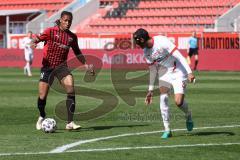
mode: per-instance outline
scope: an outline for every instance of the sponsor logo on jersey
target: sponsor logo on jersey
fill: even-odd
[[[40,73],[40,79],[43,79],[44,77],[44,72]]]
[[[68,40],[69,45],[73,40],[74,39],[70,37]]]
[[[167,49],[163,48],[158,49],[157,51],[152,54],[152,59],[153,59],[158,62],[160,62],[164,60],[164,59],[168,57],[169,53]]]
[[[69,46],[56,42],[52,42],[56,45],[58,45],[58,47],[66,49],[67,49],[71,48]]]

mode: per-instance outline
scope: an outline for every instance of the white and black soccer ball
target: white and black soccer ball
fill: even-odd
[[[56,121],[54,119],[50,118],[47,118],[43,120],[42,125],[42,130],[46,133],[51,133],[55,132],[57,128],[56,125]]]

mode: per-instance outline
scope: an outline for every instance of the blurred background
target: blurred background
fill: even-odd
[[[77,34],[79,46],[86,53],[92,54],[92,51],[101,58],[106,54],[111,54],[110,52],[117,50],[127,54],[139,54],[142,52],[134,46],[132,42],[132,33],[137,29],[141,27],[147,29],[151,35],[165,35],[169,37],[183,53],[185,56],[188,45],[188,41],[193,31],[197,34],[199,50],[199,70],[240,70],[240,66],[238,63],[240,56],[239,48],[240,14],[240,0],[50,0],[1,0],[0,5],[0,67],[18,67],[23,66],[24,62],[23,55],[23,46],[21,42],[28,31],[32,31],[34,35],[40,34],[45,28],[53,26],[56,19],[60,18],[60,14],[64,9],[73,13],[73,21],[71,31]],[[43,44],[39,44],[38,48],[35,52],[33,67],[39,67],[41,64],[41,56]]]

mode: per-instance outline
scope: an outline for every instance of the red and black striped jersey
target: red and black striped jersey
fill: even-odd
[[[64,31],[62,30],[57,26],[54,27],[47,28],[42,34],[41,34],[35,39],[34,43],[38,43],[43,40],[44,44],[43,59],[42,64],[45,68],[46,67],[54,68],[62,64],[67,61],[67,59],[70,47],[72,48],[76,56],[82,54],[79,48],[77,36],[75,34],[68,30]]]

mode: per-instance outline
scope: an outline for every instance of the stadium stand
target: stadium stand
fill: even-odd
[[[42,32],[46,28],[54,25],[55,20],[60,16],[61,11],[66,10],[71,11],[74,17],[71,29],[74,32],[78,33],[78,35],[89,34],[99,35],[110,34],[128,34],[133,32],[140,27],[146,28],[150,33],[180,33],[196,31],[200,33],[204,31],[212,32],[219,31],[224,32],[228,26],[228,32],[236,31],[239,27],[240,21],[237,13],[233,12],[234,8],[238,13],[239,9],[235,6],[240,6],[240,0],[54,0],[50,1],[44,0],[2,0],[0,3],[0,47],[8,47],[11,45],[5,41],[9,41],[9,35],[24,34],[29,30],[37,34]],[[227,15],[225,13],[231,9],[232,13]],[[228,21],[229,17],[233,17],[231,21]],[[232,23],[236,20],[236,25]],[[7,24],[7,16],[9,18]],[[215,29],[217,25],[219,29]],[[220,16],[225,18],[219,18]],[[225,25],[227,21],[229,23]]]
[[[231,0],[233,1],[225,0],[158,0],[100,0],[100,7],[96,15],[92,16],[88,22],[84,27],[81,25],[77,26],[75,30],[79,33],[98,33],[100,32],[107,33],[111,32],[116,33],[132,32],[138,27],[143,27],[147,29],[151,32],[181,32],[202,31],[207,28],[214,28],[214,22],[217,18],[240,2],[240,0]]]
[[[0,3],[0,10],[23,10],[36,9],[46,11],[48,16],[50,16],[55,13],[61,8],[62,8],[66,5],[72,2],[74,0],[50,0],[52,1],[46,0],[10,0],[1,0]]]
[[[44,15],[42,20],[43,23],[47,19],[48,19],[57,13],[62,9],[60,8],[64,8],[73,2],[75,0],[50,0],[52,1],[46,0],[1,0],[0,3],[0,47],[6,47],[10,44],[5,42],[9,39],[9,34],[24,34],[27,32],[26,27],[32,20],[41,15]],[[35,26],[40,26],[40,23],[36,23],[36,21],[33,22]],[[37,28],[38,32],[41,30]],[[84,0],[80,0],[78,1],[82,1]],[[35,29],[34,32],[36,33]]]

